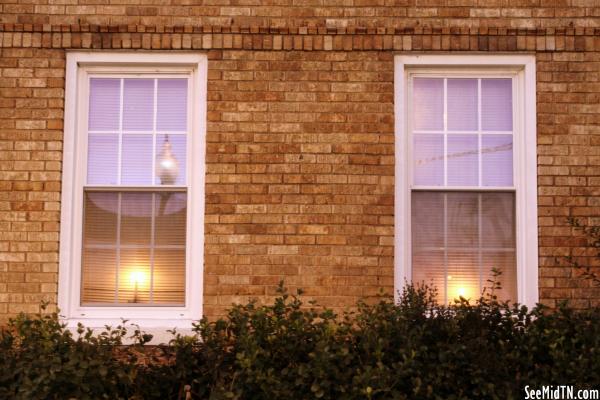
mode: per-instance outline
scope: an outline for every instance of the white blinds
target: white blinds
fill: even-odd
[[[86,305],[185,305],[187,189],[186,184],[186,163],[188,123],[187,94],[188,78],[90,78],[88,134],[87,184],[84,188],[84,202],[81,304]],[[157,191],[152,188],[164,184],[172,185],[172,189]]]
[[[432,283],[439,289],[440,301],[447,302],[459,297],[477,298],[484,287],[489,287],[491,268],[502,270],[500,298],[516,300],[515,196],[513,186],[513,122],[512,79],[499,77],[489,78],[473,78],[413,77],[412,82],[411,125],[412,161],[412,279]]]

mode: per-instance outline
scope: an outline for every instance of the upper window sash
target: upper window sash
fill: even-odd
[[[411,189],[418,190],[482,190],[486,191],[497,190],[505,191],[515,189],[516,164],[514,160],[514,133],[517,126],[517,86],[515,73],[506,73],[479,71],[465,72],[447,71],[423,72],[419,69],[418,72],[407,72],[407,99],[406,103],[408,131],[408,164]],[[483,121],[482,96],[486,94],[485,84],[504,81],[509,82],[511,93],[511,114],[510,129],[494,129],[486,128]],[[437,86],[429,90],[439,97],[435,99],[422,98],[420,104],[415,104],[415,83],[433,83]],[[472,120],[465,123],[460,121],[460,117],[453,108],[453,101],[471,100]],[[493,157],[504,166],[511,165],[512,170],[502,175],[492,174]],[[430,119],[436,117],[425,112],[420,121],[415,121],[419,105],[433,109],[433,113],[440,113],[432,124]],[[474,92],[471,99],[456,99],[461,84]],[[460,177],[457,173],[459,168],[468,169],[473,174]],[[453,129],[452,125],[462,125],[459,129]],[[430,125],[427,129],[423,129],[423,125]],[[439,104],[430,104],[435,100]]]
[[[88,122],[85,132],[85,145],[87,149],[83,165],[87,168],[91,165],[95,169],[86,174],[85,187],[109,187],[116,186],[136,188],[148,186],[182,188],[187,186],[190,173],[190,150],[193,103],[192,71],[185,69],[179,73],[159,74],[151,72],[143,73],[116,74],[87,73],[84,79],[82,90],[88,100],[84,105],[88,121],[93,118],[92,123]],[[149,110],[152,117],[146,126],[128,126],[135,129],[125,129],[124,123],[127,92],[127,83],[133,83],[135,79],[139,79],[145,83],[152,99],[147,106],[153,106],[153,110]],[[187,83],[186,116],[185,126],[176,126],[180,129],[168,129],[168,121],[161,120],[160,96],[165,92],[165,86],[170,83],[181,85],[176,81],[185,79]],[[182,167],[180,175],[175,183],[169,186],[160,182],[156,173],[156,161],[162,145],[168,139]],[[102,98],[92,99],[91,84],[96,83],[97,87],[101,85],[104,78],[116,86],[107,93],[100,93],[106,97],[112,95],[116,99],[109,99],[116,102],[116,110],[107,110],[114,114],[108,123],[93,115],[95,101],[106,108]],[[145,165],[147,174],[140,177],[130,176],[123,180],[124,162],[131,162],[136,154],[140,155],[136,150],[134,145],[147,147],[145,157],[140,161],[150,165]],[[105,153],[114,152],[114,159],[102,160],[103,156],[111,156],[111,154],[101,154],[101,148],[95,152],[91,141],[95,140],[104,145]],[[106,181],[108,172],[114,172],[113,181]],[[100,158],[98,162],[90,161],[89,156]],[[103,166],[99,161],[109,161]],[[148,86],[153,81],[153,87]],[[111,167],[117,171],[110,171]]]

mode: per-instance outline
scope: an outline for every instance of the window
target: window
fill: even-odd
[[[206,60],[204,56],[186,54],[112,53],[68,53],[67,78],[60,271],[59,288],[59,307],[70,325],[80,321],[90,326],[101,326],[126,318],[144,326],[184,327],[201,316],[203,225],[204,134],[206,83]]]
[[[533,57],[523,56],[398,56],[396,60],[396,250],[396,288],[400,289],[406,280],[429,283],[437,287],[440,302],[448,303],[459,297],[476,299],[489,284],[493,268],[501,271],[500,281],[502,289],[496,293],[500,298],[532,305],[537,301],[537,258],[535,112],[535,67]]]

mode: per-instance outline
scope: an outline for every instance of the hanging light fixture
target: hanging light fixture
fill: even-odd
[[[167,134],[163,143],[162,148],[157,161],[156,173],[160,180],[162,185],[174,185],[177,179],[179,171],[179,164],[172,151],[172,146],[169,140],[169,136]]]

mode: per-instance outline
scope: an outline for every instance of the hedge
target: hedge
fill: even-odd
[[[271,305],[250,304],[233,306],[227,317],[216,321],[203,320],[194,325],[195,336],[174,335],[171,343],[154,348],[143,348],[150,338],[138,329],[121,326],[96,334],[82,327],[74,335],[62,325],[57,314],[19,315],[0,335],[0,398],[25,399],[302,399],[524,399],[524,387],[540,388],[544,385],[572,385],[578,389],[597,388],[600,383],[600,309],[574,311],[566,303],[552,311],[540,305],[530,311],[526,307],[499,301],[491,294],[472,302],[464,298],[446,306],[435,303],[435,290],[422,286],[407,286],[396,304],[385,297],[375,304],[359,303],[355,309],[340,315],[312,304],[304,304],[300,296],[282,292]],[[134,345],[122,347],[123,339],[133,337]]]

